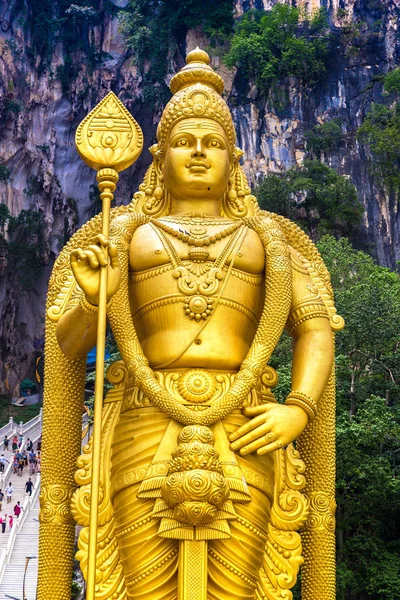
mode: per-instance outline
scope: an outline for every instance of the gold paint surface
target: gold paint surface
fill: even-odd
[[[152,163],[130,205],[112,209],[109,240],[113,250],[110,255],[107,316],[123,360],[109,367],[107,376],[112,385],[105,398],[102,417],[96,567],[96,599],[178,598],[182,600],[289,599],[302,563],[303,600],[335,600],[334,493],[334,425],[333,332],[343,327],[343,320],[336,314],[329,275],[315,246],[299,228],[282,217],[260,210],[240,166],[231,114],[223,98],[220,77],[210,68],[207,54],[199,49],[189,54],[186,67],[171,81],[174,96],[165,108],[159,124]],[[62,251],[55,264],[48,292],[46,339],[46,373],[43,437],[43,480],[40,543],[38,600],[69,600],[74,532],[72,517],[82,526],[77,557],[87,579],[93,441],[79,453],[86,355],[96,341],[97,309],[90,300],[98,296],[98,267],[92,257],[99,251],[100,215],[82,227]],[[142,137],[123,105],[113,96],[105,97],[104,105],[90,113],[77,133],[77,145],[90,138],[84,152],[88,164],[100,169],[106,195],[114,192],[118,172],[140,153]],[[277,373],[267,365],[285,326],[294,339],[292,393],[285,405],[277,404],[271,390],[277,383]],[[56,466],[61,445],[69,450],[62,474]],[[72,274],[69,255],[81,251]],[[290,444],[298,437],[297,450]]]

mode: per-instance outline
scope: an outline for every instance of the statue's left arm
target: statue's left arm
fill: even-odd
[[[295,250],[291,250],[292,264],[292,301],[287,328],[294,341],[291,391],[284,405],[269,403],[254,407],[245,408],[242,412],[251,419],[230,436],[232,449],[244,455],[257,451],[258,454],[264,454],[277,449],[295,440],[304,430],[309,420],[317,416],[318,402],[323,393],[332,369],[334,354],[333,337],[328,313],[318,291]]]
[[[294,341],[294,345],[292,365],[292,395],[287,402],[292,403],[296,399],[294,394],[299,393],[297,405],[303,405],[310,417],[316,416],[317,404],[325,388],[331,372],[334,356],[334,348],[332,331],[327,310],[317,288],[313,283],[307,270],[303,265],[296,251],[291,250],[292,264],[292,301],[287,328]],[[301,394],[306,396],[303,400]]]

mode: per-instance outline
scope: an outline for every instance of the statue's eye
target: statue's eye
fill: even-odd
[[[221,143],[217,140],[215,139],[213,139],[209,141],[208,146],[212,148],[219,148],[221,147]]]
[[[187,147],[189,144],[187,139],[181,139],[177,142],[177,146],[180,147]]]

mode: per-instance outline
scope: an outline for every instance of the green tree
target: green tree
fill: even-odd
[[[0,182],[5,183],[7,183],[10,177],[10,172],[8,168],[4,165],[0,164]]]
[[[11,263],[22,287],[30,290],[41,275],[46,261],[47,249],[47,243],[45,239],[45,227],[44,216],[42,212],[31,209],[26,210],[22,210],[18,217],[9,219],[9,231],[11,238],[9,245],[9,255],[11,259]]]
[[[328,53],[329,37],[327,33],[328,26],[325,12],[319,11],[311,22],[303,20],[300,25],[300,10],[285,4],[278,3],[269,11],[249,11],[237,22],[229,51],[225,57],[225,64],[229,67],[238,67],[242,70],[245,77],[254,81],[261,94],[267,95],[271,88],[277,89],[284,77],[292,76],[298,78],[304,85],[311,86],[317,82],[326,69],[326,60]]]
[[[346,328],[337,335],[337,387],[338,409],[337,438],[338,564],[339,600],[395,600],[398,596],[400,572],[400,547],[399,543],[400,503],[399,457],[400,435],[400,279],[398,274],[377,265],[367,254],[354,250],[345,238],[338,241],[327,235],[319,242],[319,248],[331,274],[338,312],[345,318]]]
[[[400,191],[400,103],[399,99],[400,93],[400,67],[390,72],[383,78],[385,91],[388,98],[388,104],[373,103],[362,124],[357,131],[357,138],[368,146],[372,154],[370,161],[370,168],[379,183],[383,185],[387,190],[396,192]]]
[[[355,231],[360,222],[363,211],[362,206],[358,200],[356,188],[349,179],[340,175],[333,169],[318,160],[312,160],[306,159],[302,167],[291,169],[281,176],[271,175],[267,176],[256,189],[255,193],[262,208],[276,212],[290,218],[294,218],[311,236],[315,240],[325,233],[331,232],[338,236],[348,235]]]
[[[0,229],[3,234],[6,225],[9,221],[11,217],[11,215],[7,205],[3,203],[0,203]]]
[[[233,20],[233,5],[232,0],[203,0],[200,10],[198,2],[192,0],[130,0],[120,14],[120,29],[125,38],[125,43],[131,51],[134,62],[144,71],[145,99],[166,101],[168,89],[164,80],[170,69],[172,59],[177,50],[180,43],[184,41],[188,30],[199,27],[213,42],[225,40],[232,30]]]
[[[306,134],[307,144],[307,150],[312,151],[319,157],[322,152],[331,152],[339,149],[343,135],[341,123],[340,119],[336,118],[319,125],[317,125],[310,131]]]

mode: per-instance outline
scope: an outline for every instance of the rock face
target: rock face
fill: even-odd
[[[0,0],[0,163],[9,169],[10,179],[0,183],[0,199],[15,217],[24,209],[33,208],[44,213],[47,267],[31,289],[22,290],[15,273],[7,265],[7,251],[0,247],[0,393],[18,393],[18,383],[26,376],[33,377],[35,357],[42,345],[46,286],[53,261],[59,250],[60,242],[89,217],[91,209],[90,187],[95,181],[95,173],[85,166],[75,151],[74,138],[77,126],[88,111],[110,90],[116,92],[143,128],[146,149],[153,143],[160,109],[143,102],[143,76],[135,66],[118,29],[118,18],[111,16],[112,10],[103,10],[92,29],[92,39],[98,52],[96,61],[90,65],[84,48],[72,58],[81,63],[72,81],[65,81],[66,50],[61,42],[52,46],[47,69],[40,69],[39,59],[29,51],[32,45],[31,32],[25,24],[35,8],[33,0]],[[358,22],[361,35],[348,46],[338,44],[338,51],[329,65],[327,73],[315,90],[300,89],[294,80],[285,83],[289,101],[280,112],[258,95],[251,83],[224,68],[216,55],[212,61],[226,81],[228,101],[232,107],[238,134],[238,144],[244,151],[244,167],[253,186],[266,172],[281,172],[303,161],[305,154],[305,133],[317,124],[339,117],[346,135],[345,141],[337,151],[323,157],[328,164],[351,178],[357,187],[365,212],[363,236],[380,263],[393,268],[400,258],[399,207],[397,198],[386,195],[374,182],[367,168],[366,151],[355,139],[355,133],[372,101],[382,98],[382,83],[375,77],[392,69],[399,60],[399,43],[396,39],[400,13],[400,0],[298,0],[308,12],[324,6],[328,12],[332,29],[338,36],[345,25]],[[150,160],[150,153],[146,151],[132,169],[122,174],[116,196],[117,203],[127,203],[136,189]],[[238,17],[250,8],[270,9],[274,0],[236,0],[235,10]],[[188,32],[184,53],[203,41],[197,31]],[[183,65],[182,54],[174,56],[176,70]],[[127,0],[111,0],[108,5],[123,6]],[[54,0],[53,8],[67,3]]]

